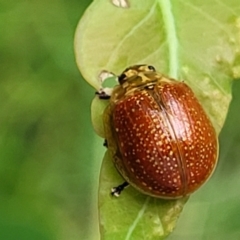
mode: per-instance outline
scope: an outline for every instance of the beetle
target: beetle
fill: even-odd
[[[135,65],[128,68],[118,77],[119,85],[115,86],[110,98],[109,104],[104,113],[104,125],[107,145],[115,166],[126,182],[112,190],[112,194],[118,196],[123,189],[129,184],[144,194],[154,197],[166,199],[175,199],[190,195],[206,182],[213,173],[218,161],[218,138],[212,123],[190,87],[182,81],[178,81],[165,76],[157,72],[153,66],[145,65]]]

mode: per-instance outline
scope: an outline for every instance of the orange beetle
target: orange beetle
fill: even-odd
[[[180,82],[166,77],[156,72],[154,67],[146,65],[136,65],[126,69],[118,78],[120,84],[115,87],[111,96],[109,105],[105,112],[104,116],[105,130],[107,143],[115,165],[122,177],[128,182],[113,189],[113,194],[118,195],[121,191],[128,183],[144,194],[159,198],[173,199],[182,197],[191,194],[206,182],[212,174],[217,164],[218,152],[218,139],[214,128],[210,120],[191,89],[184,82]]]

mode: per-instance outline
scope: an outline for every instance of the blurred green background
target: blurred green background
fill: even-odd
[[[28,240],[37,239],[45,240],[50,239],[94,239],[98,232],[97,219],[97,188],[100,166],[104,150],[101,139],[94,134],[91,124],[90,115],[90,104],[95,92],[81,77],[75,63],[73,48],[73,42],[76,25],[91,0],[72,0],[12,1],[0,0],[0,123],[0,239]]]
[[[0,239],[13,240],[31,239],[52,240],[98,239],[97,212],[97,186],[102,157],[105,150],[102,146],[102,140],[95,135],[91,126],[90,113],[90,104],[95,92],[81,77],[75,63],[73,48],[73,43],[75,28],[82,14],[91,1],[87,0],[13,1],[0,0],[0,142]],[[235,82],[233,94],[234,99],[225,125],[220,137],[220,163],[214,176],[205,189],[208,197],[202,196],[203,192],[197,193],[189,200],[194,202],[194,198],[204,202],[211,200],[214,188],[221,178],[222,191],[218,196],[218,200],[208,208],[207,219],[205,226],[200,225],[198,230],[190,228],[191,218],[188,214],[197,215],[201,208],[193,208],[195,212],[191,212],[191,205],[187,204],[184,210],[185,215],[180,218],[176,231],[170,239],[190,239],[182,236],[181,230],[186,228],[195,233],[194,238],[202,228],[199,239],[208,239],[203,231],[214,225],[218,229],[222,228],[231,239],[239,239],[240,223],[239,186],[234,184],[228,185],[228,178],[239,177],[240,169],[240,94],[240,82]]]

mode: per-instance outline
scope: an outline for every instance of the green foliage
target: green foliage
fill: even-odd
[[[94,92],[80,76],[76,67],[73,52],[73,38],[76,25],[86,7],[90,4],[91,0],[53,1],[10,1],[0,0],[0,61],[0,174],[0,239],[9,240],[39,240],[73,240],[78,239],[95,240],[99,239],[98,226],[97,195],[101,160],[105,150],[102,146],[102,140],[94,134],[91,124],[90,105]],[[168,238],[172,240],[205,239],[221,240],[230,239],[240,239],[240,213],[239,192],[240,182],[239,173],[240,117],[239,113],[240,97],[240,83],[235,81],[232,102],[226,124],[220,136],[220,159],[218,167],[212,179],[189,199],[178,221],[176,229]],[[206,75],[198,75],[202,71],[206,73],[214,66],[214,58],[219,64],[211,74],[211,79],[216,76],[216,82],[226,83],[225,89],[232,84],[227,79],[239,78],[239,55],[234,59],[233,51],[223,44],[223,38],[229,40],[229,44],[237,49],[239,37],[239,5],[237,0],[224,3],[219,1],[212,2],[194,1],[194,6],[189,2],[171,1],[176,4],[174,13],[178,15],[178,37],[181,32],[192,36],[191,41],[184,42],[185,49],[190,44],[192,51],[180,51],[189,54],[190,64],[195,66],[198,62],[204,63],[204,57],[198,61],[198,57],[211,52],[218,45],[220,54],[208,61],[196,72],[189,68],[200,81]],[[140,200],[132,205],[136,206],[141,201],[136,193],[128,195],[134,191],[129,188],[120,198],[105,202],[103,209],[114,204],[109,211],[106,221],[113,220],[122,230],[127,226],[121,221],[133,222],[126,213],[123,218],[115,219],[113,213],[117,210],[117,214],[122,213],[117,201],[136,198]],[[84,66],[84,75],[91,72],[91,79],[95,81],[100,70],[105,69],[119,73],[134,60],[115,64],[118,57],[107,69],[104,64],[96,70],[94,65],[99,63],[96,59],[101,57],[96,50],[91,63]],[[121,180],[111,164],[111,159],[107,159],[105,168],[116,180],[112,183],[112,177],[104,173],[106,186],[100,190],[109,199],[108,189]],[[212,21],[210,34],[215,41],[211,48],[197,48],[205,44],[204,27],[211,23],[210,19],[217,18],[216,25]],[[153,63],[158,69],[168,75],[170,70],[165,66],[169,58],[165,55],[158,57],[152,62],[146,58],[146,62]],[[105,4],[96,15],[95,24],[90,24],[89,30],[100,21],[111,20],[107,18]],[[121,32],[115,30],[128,23],[116,22],[113,35],[107,27],[104,35],[114,38]],[[225,114],[225,99],[229,99],[230,87],[226,95],[219,100],[223,105],[222,112],[223,122]],[[96,28],[92,38],[103,43],[100,28]],[[206,17],[201,17],[197,4],[201,4],[204,16],[208,15],[209,23],[200,25],[201,21],[206,21]],[[148,223],[147,214],[134,233],[142,234],[141,226]],[[202,90],[188,77],[189,82],[200,94]],[[231,38],[231,34],[226,37],[225,31],[233,31],[235,37]],[[152,235],[151,229],[157,229],[148,225],[145,229]],[[217,72],[226,74],[226,79],[217,76]],[[151,47],[153,41],[149,37],[146,46]],[[194,30],[199,27],[202,33],[200,37]],[[93,53],[95,48],[99,48],[99,44],[91,45]],[[185,75],[180,71],[179,79],[185,79]],[[186,29],[180,18],[186,18]],[[151,199],[144,203],[153,207]],[[165,212],[163,208],[157,207],[160,214]],[[111,5],[110,13],[118,9]],[[223,32],[216,32],[219,25]],[[142,4],[151,1],[137,1]],[[143,47],[141,53],[148,53]],[[93,4],[104,3],[96,0]],[[92,67],[97,71],[92,75]],[[129,207],[133,215],[134,207]],[[119,49],[117,55],[125,49]],[[226,56],[228,64],[221,54]],[[195,22],[195,14],[199,20]],[[85,48],[86,54],[91,53]],[[106,5],[111,2],[106,0]],[[196,49],[200,54],[192,50]]]
[[[77,22],[90,1],[22,1],[0,1],[0,27],[1,31],[0,42],[0,103],[0,226],[0,239],[9,240],[51,240],[58,239],[67,240],[96,238],[98,230],[95,210],[98,179],[99,165],[101,158],[101,141],[94,133],[91,126],[90,105],[94,92],[81,78],[76,66],[73,51],[73,38]],[[100,157],[95,155],[92,151],[95,146]]]
[[[202,1],[157,1],[143,1],[135,0],[129,1],[130,8],[122,8],[114,6],[111,1],[95,0],[85,13],[77,28],[75,40],[75,50],[78,66],[85,79],[96,89],[100,89],[101,83],[97,78],[103,69],[119,74],[128,66],[139,63],[145,63],[153,65],[161,72],[171,77],[186,81],[192,88],[208,113],[218,133],[220,133],[228,111],[229,104],[231,100],[231,90],[232,80],[240,78],[240,53],[239,49],[240,43],[240,8],[238,3],[234,0],[225,3],[218,1],[209,1],[202,3]],[[123,193],[120,200],[116,200],[109,197],[109,189],[113,186],[118,185],[122,180],[112,165],[111,159],[107,152],[103,162],[100,183],[99,199],[101,231],[103,239],[158,239],[163,238],[171,232],[184,204],[186,199],[171,201],[164,201],[153,199],[137,193],[134,189],[130,188]],[[105,105],[95,98],[92,105],[93,125],[99,135],[103,137],[102,115]],[[198,191],[203,192],[209,184]],[[220,185],[218,189],[222,194]],[[210,200],[212,195],[209,191]]]

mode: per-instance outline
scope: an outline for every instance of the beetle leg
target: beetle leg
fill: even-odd
[[[108,144],[107,139],[104,139],[104,141],[103,146],[107,148],[108,148]]]
[[[94,93],[97,95],[98,95],[99,99],[107,100],[110,99],[110,95],[108,95],[105,91],[101,90]]]
[[[117,197],[119,197],[122,191],[128,186],[129,186],[129,183],[125,181],[125,182],[120,185],[116,187],[113,187],[111,190],[111,195]]]

